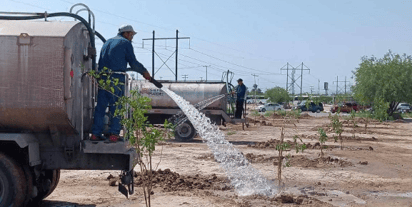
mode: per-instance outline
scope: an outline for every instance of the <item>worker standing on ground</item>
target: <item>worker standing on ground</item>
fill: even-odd
[[[117,36],[106,41],[102,47],[99,60],[98,69],[100,71],[105,67],[114,72],[111,77],[119,79],[119,82],[125,83],[125,77],[124,73],[128,70],[138,72],[146,79],[154,83],[157,87],[161,88],[161,84],[152,79],[146,68],[136,59],[131,41],[136,33],[131,25],[124,25],[119,28],[119,32]],[[122,140],[119,136],[121,128],[120,117],[113,117],[116,109],[115,103],[118,101],[118,98],[124,95],[124,85],[120,85],[120,88],[114,87],[114,94],[102,89],[98,89],[97,106],[95,107],[94,122],[92,129],[92,135],[90,139],[94,141],[105,140],[102,134],[104,126],[104,116],[107,108],[109,105],[109,111],[111,122],[109,132],[109,141],[116,142]],[[126,68],[128,63],[131,69]]]
[[[234,91],[232,91],[232,94],[236,93],[237,94],[236,105],[235,118],[237,119],[241,119],[243,110],[243,106],[245,99],[246,87],[243,83],[243,81],[242,79],[238,79],[237,82],[238,82],[238,86],[236,86]]]

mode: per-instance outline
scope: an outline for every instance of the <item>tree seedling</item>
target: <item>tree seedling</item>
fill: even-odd
[[[320,157],[321,156],[322,158],[324,154],[323,152],[324,144],[328,139],[327,135],[326,134],[326,133],[323,128],[319,128],[318,130],[319,136],[319,140],[321,151]]]
[[[278,176],[279,186],[281,186],[281,174],[282,170],[283,156],[283,151],[290,149],[290,145],[288,143],[284,143],[284,127],[282,127],[281,130],[281,135],[280,142],[277,146],[276,144],[276,149],[278,152]],[[289,164],[290,163],[286,164],[289,165]]]
[[[122,125],[126,128],[124,135],[128,138],[129,142],[135,149],[140,158],[137,161],[133,166],[139,165],[142,179],[142,187],[146,205],[147,207],[151,207],[152,182],[153,176],[152,172],[157,168],[160,163],[160,160],[154,168],[152,161],[152,157],[158,143],[166,139],[171,137],[174,126],[166,120],[162,129],[156,128],[151,124],[148,123],[147,118],[144,114],[151,108],[150,102],[151,102],[150,98],[143,96],[136,91],[138,90],[130,90],[130,97],[121,96],[116,104],[117,110],[116,108],[115,116],[124,116],[125,118],[121,120]]]
[[[355,110],[352,110],[349,117],[350,117],[350,122],[353,128],[353,138],[355,138],[355,135],[356,131],[355,131],[358,126],[357,124],[356,117],[355,118],[356,114]]]
[[[276,149],[278,152],[278,158],[279,162],[278,163],[278,174],[279,186],[281,186],[282,182],[281,178],[283,159],[284,159],[283,155],[283,151],[287,150],[291,148],[290,144],[284,142],[284,127],[282,127],[281,130],[281,135],[280,142],[277,146],[276,144]],[[296,135],[293,137],[295,146],[296,153],[302,152],[306,149],[306,145],[302,142],[304,141]],[[289,154],[284,158],[286,158],[285,167],[290,167],[290,163],[289,161],[291,157],[291,155]],[[304,144],[298,144],[297,141],[297,140],[301,140],[299,141]]]
[[[343,148],[343,140],[341,134],[343,133],[343,129],[342,122],[340,122],[339,118],[339,114],[338,112],[334,114],[336,115],[331,116],[332,126],[333,130],[335,133],[334,137],[335,141],[336,142],[339,138],[341,146],[341,151]]]

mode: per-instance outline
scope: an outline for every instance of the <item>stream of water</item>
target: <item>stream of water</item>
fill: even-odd
[[[256,194],[270,196],[276,194],[278,191],[276,185],[272,182],[263,177],[259,171],[253,168],[241,152],[236,149],[233,145],[226,140],[224,135],[215,124],[211,123],[210,119],[196,109],[193,105],[165,87],[161,89],[171,97],[186,115],[203,140],[208,146],[212,152],[216,160],[224,170],[234,188],[239,195],[244,196]]]

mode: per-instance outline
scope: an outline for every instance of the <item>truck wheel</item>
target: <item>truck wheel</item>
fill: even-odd
[[[175,140],[180,141],[186,142],[187,141],[191,141],[194,137],[196,133],[196,131],[192,124],[191,125],[190,121],[186,121],[175,129]]]
[[[27,191],[26,180],[22,168],[18,166],[16,162],[12,159],[4,154],[0,153],[0,206],[23,206],[26,196],[26,189]]]
[[[261,111],[264,112],[267,110],[264,108],[262,108]]]
[[[41,201],[52,193],[55,189],[56,188],[60,178],[60,170],[58,169],[56,170],[46,170],[44,176],[41,176],[41,182],[43,182],[39,184],[42,186],[38,186],[38,191],[39,189],[37,196],[34,198],[33,199],[31,203],[33,205],[38,205]]]
[[[317,108],[316,113],[320,113],[321,111],[322,110],[318,109]]]
[[[26,205],[31,201],[33,193],[33,175],[28,165],[23,165],[22,168],[25,175],[27,187],[26,196],[24,204],[24,206],[28,206]]]

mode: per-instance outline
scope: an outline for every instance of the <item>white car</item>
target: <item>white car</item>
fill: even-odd
[[[399,111],[406,111],[407,112],[411,109],[409,104],[407,103],[399,103],[397,109]]]
[[[260,112],[271,111],[275,111],[282,110],[283,108],[283,106],[279,104],[275,103],[268,103],[259,106],[255,109]]]

